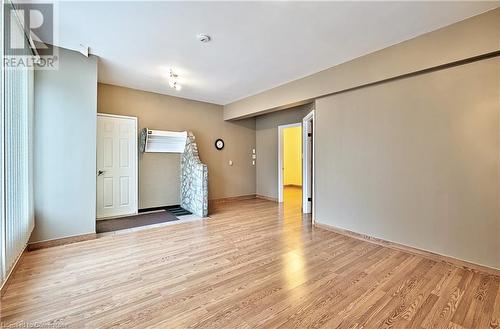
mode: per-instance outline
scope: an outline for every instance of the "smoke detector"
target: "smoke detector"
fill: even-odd
[[[205,34],[199,34],[198,33],[197,38],[200,42],[206,43],[210,41],[211,39],[211,37],[209,35]]]

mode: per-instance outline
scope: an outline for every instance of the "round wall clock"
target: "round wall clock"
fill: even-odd
[[[224,142],[223,140],[219,138],[219,140],[218,138],[215,142],[215,146],[217,150],[222,150],[224,147]]]

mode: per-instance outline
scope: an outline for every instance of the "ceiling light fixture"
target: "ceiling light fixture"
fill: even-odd
[[[169,86],[177,91],[179,91],[183,88],[182,87],[177,81],[178,75],[173,72],[171,68],[170,71],[170,73],[168,81],[169,81]]]

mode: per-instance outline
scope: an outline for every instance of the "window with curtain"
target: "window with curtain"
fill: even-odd
[[[1,138],[1,178],[2,183],[1,190],[2,201],[1,208],[2,240],[1,238],[2,258],[1,266],[2,274],[2,282],[5,280],[26,246],[34,225],[32,186],[32,155],[33,107],[34,69],[25,67],[18,67],[14,69],[2,66],[2,101],[1,122],[2,133]],[[4,43],[2,49],[2,57],[13,55],[9,53],[8,42],[18,43],[26,38],[24,31],[19,21],[14,20],[15,24],[11,23],[9,27],[2,26]],[[31,51],[27,48],[25,56],[32,56]]]

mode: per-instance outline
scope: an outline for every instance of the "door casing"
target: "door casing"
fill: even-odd
[[[315,212],[315,198],[314,194],[315,186],[315,173],[314,169],[315,153],[315,111],[313,110],[303,118],[303,154],[302,159],[303,163],[302,167],[303,173],[303,183],[302,187],[303,189],[302,193],[303,199],[302,204],[303,213],[312,213],[312,221],[314,224]],[[311,144],[309,140],[308,134],[312,128]],[[308,198],[312,197],[312,202],[309,203]],[[311,190],[308,191],[309,185]]]

